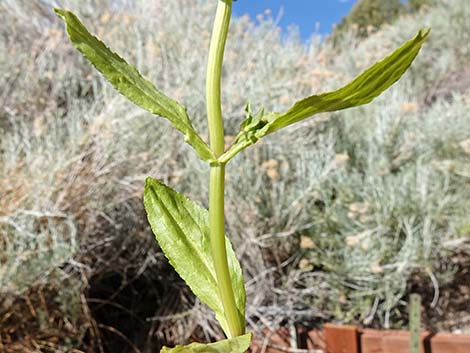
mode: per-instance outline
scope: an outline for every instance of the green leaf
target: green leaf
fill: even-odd
[[[247,147],[266,135],[319,113],[336,111],[369,103],[397,81],[411,65],[430,33],[430,29],[421,29],[414,38],[406,42],[391,54],[373,65],[352,81],[338,90],[308,97],[297,102],[285,113],[272,113],[266,114],[262,113],[255,118],[250,114],[242,124],[242,130],[229,150],[220,158],[221,162],[226,162],[243,149]],[[251,128],[245,132],[247,126]]]
[[[335,91],[309,97],[302,100],[296,103],[284,114],[274,117],[273,121],[269,123],[267,134],[321,112],[325,112],[336,111],[369,103],[396,82],[405,72],[409,67],[417,55],[421,47],[428,37],[430,30],[427,30],[420,30],[414,39],[408,41],[390,55],[370,67],[354,80],[345,86]]]
[[[213,343],[208,344],[194,343],[184,346],[177,346],[173,348],[169,348],[165,347],[161,350],[161,353],[245,353],[248,349],[250,345],[252,338],[252,332],[244,335],[229,339],[220,341]]]
[[[69,11],[61,9],[55,9],[56,14],[64,20],[68,34],[73,44],[108,81],[112,84],[115,89],[135,104],[148,111],[153,114],[159,115],[168,119],[176,129],[182,132],[185,136],[185,141],[192,145],[201,160],[214,160],[213,154],[208,146],[197,133],[192,125],[187,113],[186,108],[174,100],[161,93],[151,82],[147,80],[140,74],[136,68],[130,65],[118,55],[110,50],[104,43],[90,33],[73,13]]]
[[[144,193],[144,203],[149,222],[161,248],[171,264],[197,297],[214,311],[225,333],[230,336],[217,284],[215,270],[212,258],[209,231],[209,215],[207,210],[191,200],[155,179],[147,178]],[[226,236],[226,248],[230,273],[235,296],[236,305],[241,319],[244,326],[245,300],[245,292],[242,271],[229,240]]]

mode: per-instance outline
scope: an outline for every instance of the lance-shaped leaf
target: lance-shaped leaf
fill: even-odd
[[[406,42],[391,54],[370,67],[348,84],[334,91],[308,97],[297,102],[285,113],[270,113],[254,118],[250,115],[242,125],[242,130],[229,150],[219,160],[226,162],[237,153],[255,142],[259,139],[268,134],[322,112],[328,112],[341,110],[362,105],[369,103],[396,82],[406,71],[410,66],[428,37],[430,30],[422,28],[414,38]],[[257,125],[252,125],[253,120]]]
[[[230,336],[217,284],[215,270],[212,257],[209,230],[209,215],[207,210],[183,195],[155,179],[147,178],[144,193],[144,203],[149,222],[159,244],[171,264],[197,297],[214,311],[218,320],[228,337]],[[226,248],[230,273],[236,304],[241,321],[244,326],[245,298],[245,292],[242,271],[228,238],[226,236]]]
[[[321,112],[325,112],[336,111],[369,103],[397,81],[402,76],[412,63],[429,34],[429,30],[420,30],[414,39],[408,41],[390,55],[370,67],[351,82],[345,86],[335,91],[309,97],[302,100],[296,103],[284,114],[274,117],[273,121],[269,123],[267,134]]]
[[[117,54],[113,52],[101,41],[90,33],[80,21],[72,12],[61,9],[55,9],[56,14],[65,21],[67,32],[73,44],[90,62],[113,86],[118,91],[135,104],[148,111],[153,114],[159,115],[168,119],[174,127],[183,133],[187,142],[195,149],[199,157],[203,160],[213,160],[214,156],[208,146],[197,133],[192,125],[187,113],[186,108],[174,100],[161,93],[153,84],[142,76],[135,67],[129,64]]]
[[[213,343],[208,344],[194,343],[184,346],[177,346],[173,348],[169,348],[165,347],[161,350],[161,353],[245,353],[248,349],[250,345],[252,339],[252,335],[253,334],[249,333],[244,335],[229,339],[220,341]]]

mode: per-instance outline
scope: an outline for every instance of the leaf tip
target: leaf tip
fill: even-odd
[[[431,30],[431,27],[425,27],[421,28],[416,36],[416,39],[421,42],[425,42],[428,38],[430,34]]]
[[[149,176],[147,177],[146,177],[144,185],[144,190],[148,190],[148,189],[153,187],[157,181],[157,180]]]
[[[68,11],[63,9],[58,8],[54,8],[53,10],[57,16],[63,19],[65,19],[66,15]]]

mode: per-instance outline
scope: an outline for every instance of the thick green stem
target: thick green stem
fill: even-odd
[[[244,328],[236,306],[235,299],[228,265],[225,241],[224,202],[225,174],[225,167],[223,163],[211,165],[209,203],[210,233],[212,253],[220,295],[231,338],[244,334]],[[206,85],[206,94],[208,119],[211,149],[218,158],[224,151],[224,134],[221,103],[221,75],[224,50],[231,16],[232,0],[219,0],[214,25],[209,52]]]
[[[230,21],[232,5],[232,0],[219,0],[213,29],[208,59],[206,83],[206,99],[210,139],[211,148],[217,157],[224,152],[224,133],[221,103],[221,81],[222,65],[225,46]]]
[[[211,167],[210,180],[210,200],[209,204],[210,220],[210,228],[212,252],[219,290],[220,297],[223,304],[225,315],[231,336],[234,337],[244,334],[244,330],[236,305],[228,264],[227,259],[225,239],[224,210],[224,186],[225,168],[223,165]]]

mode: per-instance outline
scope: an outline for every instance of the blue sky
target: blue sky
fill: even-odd
[[[349,13],[356,0],[239,0],[233,3],[233,14],[238,15],[249,14],[251,18],[255,19],[257,14],[263,13],[268,7],[272,12],[272,17],[276,19],[282,8],[282,17],[279,25],[285,30],[289,25],[295,25],[299,28],[302,39],[309,39],[312,33],[327,34],[331,32],[333,24],[338,23],[343,17]]]

